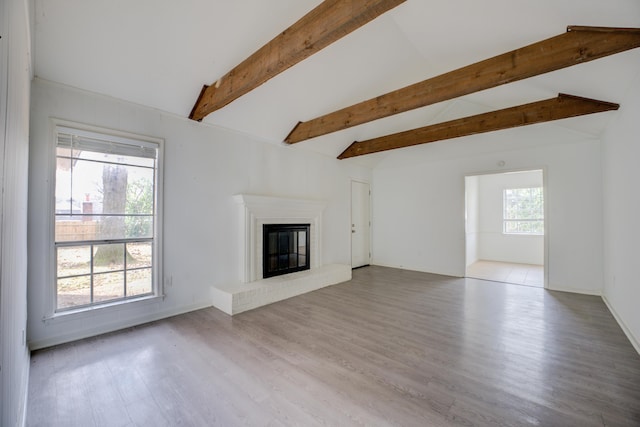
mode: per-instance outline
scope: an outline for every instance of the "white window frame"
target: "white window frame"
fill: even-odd
[[[50,316],[45,316],[44,321],[58,317],[118,307],[123,307],[164,298],[163,279],[163,246],[162,241],[163,219],[163,174],[164,140],[160,138],[137,134],[57,119],[51,119],[52,150],[51,161],[51,184],[49,193],[51,198],[49,215],[50,227],[50,265],[49,272],[50,284],[48,288],[50,293]],[[57,143],[58,133],[71,133],[77,135],[125,144],[141,146],[153,146],[157,151],[155,191],[155,201],[153,235],[152,279],[152,290],[151,294],[83,305],[76,308],[57,309],[57,266],[55,233],[56,211],[55,205],[56,201]]]
[[[508,235],[540,236],[544,235],[544,188],[541,186],[536,186],[534,187],[511,187],[503,189],[503,234]],[[542,217],[534,218],[507,218],[507,191],[522,190],[532,190],[535,189],[539,189],[542,198],[543,204],[541,213]],[[519,232],[507,231],[507,222],[543,222],[543,228],[541,232]]]

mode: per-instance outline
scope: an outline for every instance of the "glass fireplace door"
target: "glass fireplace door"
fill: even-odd
[[[263,227],[263,278],[271,277],[298,271],[306,270],[310,268],[309,238],[310,224],[265,224]]]

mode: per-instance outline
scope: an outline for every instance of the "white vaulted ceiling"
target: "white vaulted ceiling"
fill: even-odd
[[[296,123],[514,49],[563,33],[568,25],[640,27],[640,0],[539,0],[535,2],[516,0],[409,0],[207,117],[202,122],[230,128],[279,145]],[[321,2],[317,0],[109,0],[35,0],[35,69],[38,77],[188,117],[203,84],[211,84]],[[296,144],[289,149],[312,150],[335,157],[354,140],[361,140],[450,119],[553,97],[560,92],[617,103],[634,102],[640,95],[627,93],[634,79],[640,78],[640,48],[630,51],[387,118]],[[610,112],[536,126],[600,136],[616,112]],[[380,154],[369,157],[378,161]]]

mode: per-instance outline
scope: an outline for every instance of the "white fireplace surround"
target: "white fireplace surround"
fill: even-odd
[[[298,199],[242,194],[234,196],[234,200],[238,203],[241,219],[242,272],[241,273],[242,283],[223,283],[212,286],[211,293],[214,307],[230,315],[236,314],[332,285],[351,280],[351,266],[344,264],[323,264],[321,239],[322,233],[322,213],[325,207],[325,202],[316,200]],[[262,225],[267,224],[302,224],[310,224],[310,270],[303,271],[262,279]]]
[[[243,258],[243,282],[247,283],[262,279],[263,224],[310,224],[309,246],[310,250],[310,269],[315,269],[322,265],[322,247],[321,243],[322,229],[322,213],[326,205],[325,201],[276,197],[257,195],[242,194],[234,196],[235,201],[242,206],[243,246],[242,252]]]

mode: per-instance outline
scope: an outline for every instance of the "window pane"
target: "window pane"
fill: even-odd
[[[56,216],[55,229],[55,241],[59,242],[74,241],[80,241],[95,240],[98,235],[98,223],[95,221],[84,221],[83,217],[75,216]]]
[[[544,222],[542,221],[536,221],[532,223],[533,225],[533,232],[540,234],[543,234],[544,232]]]
[[[101,177],[98,183],[98,188],[95,190],[102,193],[102,206],[101,213],[106,214],[125,214],[128,173],[128,168],[124,166],[98,163],[92,163],[101,169]]]
[[[110,300],[124,298],[124,272],[122,272],[96,274],[94,277],[94,302],[102,302]]]
[[[147,237],[152,237],[152,217],[137,217],[132,219],[128,219],[123,216],[106,216],[100,218],[97,237],[99,240]]]
[[[126,247],[128,255],[127,260],[127,267],[128,269],[144,267],[152,267],[152,242],[144,243],[127,243]]]
[[[100,164],[78,160],[74,160],[73,164],[71,180],[72,190],[72,196],[74,200],[78,205],[78,209],[74,213],[82,213],[82,201],[89,201],[99,206],[99,203],[102,198],[101,177],[101,168]],[[99,210],[94,210],[95,213],[99,213]]]
[[[543,217],[543,205],[542,188],[524,188],[520,189],[504,189],[504,219],[538,219]]]
[[[149,238],[153,237],[153,216],[136,216],[132,217],[116,216],[107,216],[100,218],[97,237],[101,240],[116,239],[128,239]]]
[[[63,247],[57,248],[57,277],[62,277],[80,275],[87,275],[91,273],[91,265],[90,267],[91,257],[90,246],[80,246],[76,247]]]
[[[87,217],[75,216],[56,216],[55,237],[56,242],[127,239],[152,238],[154,231],[153,226],[154,216],[138,216],[134,217],[116,216],[95,216],[89,221]]]
[[[151,267],[147,269],[143,269],[130,271],[127,272],[127,296],[132,296],[148,294],[152,293],[152,272]]]
[[[74,204],[73,210],[66,206],[60,208],[58,213],[89,214],[98,214],[153,213],[154,170],[146,168],[81,160],[76,160],[73,165],[72,173],[69,177],[67,171],[59,167],[58,172],[60,176],[57,181],[62,187],[57,190],[57,203],[68,202],[72,197]],[[87,213],[81,208],[84,201],[86,206],[91,208]],[[70,163],[71,159],[58,159],[59,163]],[[69,187],[72,191],[69,195]]]
[[[122,239],[126,237],[125,220],[125,216],[104,216],[99,218],[98,222],[97,233],[96,238],[101,240],[114,239]]]
[[[154,221],[153,223],[154,217],[152,216],[138,216],[134,217],[127,217],[125,220],[125,234],[126,238],[132,239],[147,238],[152,238],[154,233],[153,227]]]
[[[510,233],[533,234],[544,234],[544,213],[543,190],[540,186],[533,188],[505,189],[503,193],[504,223],[504,233]]]
[[[507,233],[512,233],[516,232],[515,223],[515,221],[509,221],[505,220],[504,223],[504,232]]]
[[[129,177],[126,195],[125,213],[130,214],[153,214],[154,210],[154,177],[153,170],[137,168],[129,168]]]
[[[55,205],[55,210],[56,214],[80,214],[80,208],[77,202],[75,204],[72,200],[71,191],[71,159],[57,159],[56,178]]]
[[[153,264],[155,247],[156,189],[159,145],[149,141],[140,141],[123,136],[113,136],[87,130],[79,130],[57,125],[56,143],[55,236],[56,245],[56,276],[57,308],[62,309],[76,306],[97,304],[123,299],[127,296],[153,294],[154,284]]]
[[[153,216],[138,216],[134,217],[129,217],[125,218],[125,232],[124,236],[129,239],[134,238],[149,238],[153,237]]]
[[[91,280],[90,276],[81,276],[77,277],[57,280],[57,308],[62,309],[77,306],[91,304]]]
[[[93,255],[94,273],[98,273],[111,271],[124,270],[124,254],[125,256],[124,248],[125,246],[123,242],[118,244],[95,245],[93,251]]]
[[[511,220],[504,220],[504,232],[507,233],[539,234],[544,234],[544,222],[542,221]]]

